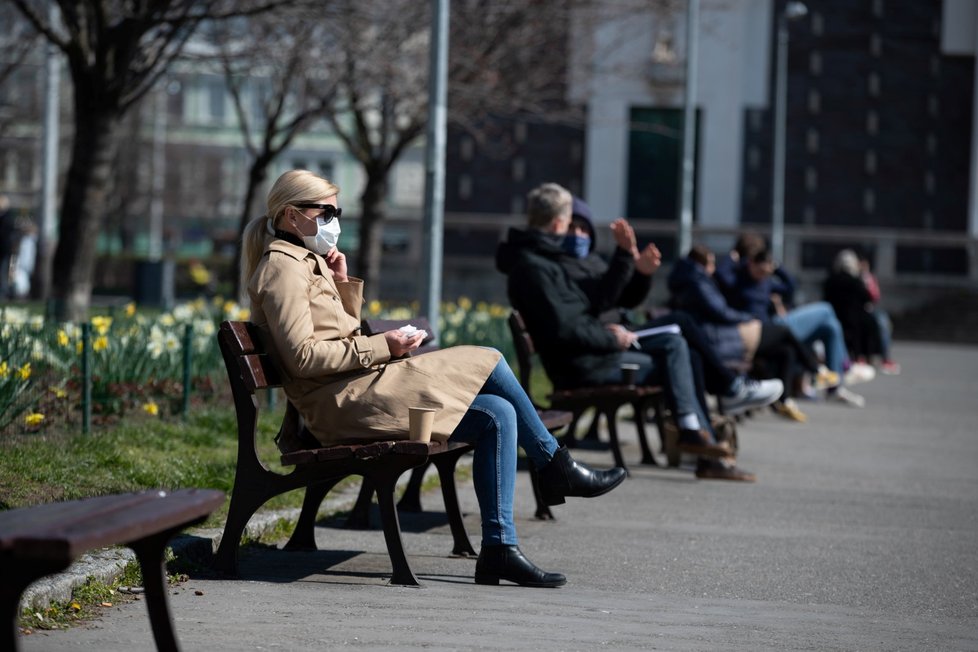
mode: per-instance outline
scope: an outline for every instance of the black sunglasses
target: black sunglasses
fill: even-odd
[[[293,205],[297,208],[313,208],[320,209],[324,212],[316,218],[322,218],[325,223],[329,223],[334,217],[339,218],[342,213],[342,209],[330,204],[306,203],[300,203]]]

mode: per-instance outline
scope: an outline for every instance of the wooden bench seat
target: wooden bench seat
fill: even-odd
[[[627,468],[621,449],[617,428],[617,413],[622,406],[631,404],[634,414],[634,420],[642,453],[641,464],[659,465],[649,444],[645,427],[646,413],[649,408],[653,408],[660,436],[664,438],[665,393],[660,386],[618,385],[598,385],[572,389],[555,390],[548,397],[551,409],[567,411],[573,415],[564,440],[567,447],[573,447],[576,443],[574,436],[577,424],[584,412],[590,409],[595,411],[595,424],[603,416],[609,433],[610,445],[616,465]],[[517,355],[520,381],[528,392],[536,349],[522,317],[516,309],[507,318]]]
[[[169,540],[179,531],[202,521],[223,503],[225,496],[221,491],[182,489],[173,491],[155,490],[90,498],[0,512],[0,603],[10,624],[2,650],[17,650],[17,621],[20,598],[27,586],[39,578],[64,570],[83,553],[94,548],[123,544],[134,550],[141,568],[145,587],[146,602],[155,641],[159,650],[178,650],[167,601],[164,550]]]
[[[294,489],[305,488],[302,510],[287,549],[315,549],[314,526],[319,506],[330,490],[343,479],[352,475],[360,475],[376,489],[385,539],[392,565],[391,585],[418,585],[404,551],[394,496],[397,481],[404,471],[432,461],[439,470],[446,509],[454,541],[453,554],[476,555],[464,528],[454,483],[454,470],[459,458],[473,448],[469,444],[432,441],[427,443],[398,440],[289,450],[282,455],[282,465],[294,467],[287,475],[273,472],[260,459],[256,449],[259,403],[256,391],[282,386],[280,373],[262,349],[256,328],[252,323],[226,321],[221,324],[218,336],[234,398],[238,430],[238,451],[235,478],[225,530],[215,558],[216,569],[229,574],[236,574],[238,549],[244,529],[253,514],[272,497]],[[308,442],[312,436],[301,432],[297,410],[288,404],[280,433],[291,432]]]

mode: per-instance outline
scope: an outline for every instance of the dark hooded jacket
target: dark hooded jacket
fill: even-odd
[[[700,325],[721,360],[743,360],[745,352],[744,343],[737,324],[755,319],[754,315],[730,307],[714,280],[708,275],[703,267],[688,258],[683,258],[675,264],[668,278],[668,285],[671,295],[671,303],[677,309],[688,312]]]
[[[557,388],[570,388],[594,384],[614,373],[620,366],[620,352],[615,336],[598,320],[599,307],[593,304],[587,292],[577,283],[564,265],[572,256],[562,249],[560,237],[533,229],[523,230],[509,229],[506,241],[499,245],[496,255],[497,268],[508,277],[508,294],[512,306],[522,314],[548,376]]]
[[[621,320],[617,308],[633,308],[645,300],[652,286],[652,276],[638,273],[635,268],[634,260],[631,253],[617,247],[608,262],[595,252],[596,235],[589,208],[582,200],[574,198],[573,217],[584,223],[590,236],[590,252],[583,258],[578,258],[572,255],[567,255],[560,261],[572,278],[583,290],[591,302],[593,310],[599,315],[605,314],[601,321],[608,322],[616,322]]]

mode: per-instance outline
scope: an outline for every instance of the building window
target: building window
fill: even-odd
[[[524,213],[525,209],[525,198],[521,195],[514,195],[511,200],[511,213],[514,215],[520,215]]]
[[[936,155],[938,142],[936,137],[933,133],[929,133],[926,140],[927,153],[930,155]]]
[[[936,77],[939,76],[940,70],[940,57],[937,55],[932,55],[930,59],[930,71],[932,75]]]
[[[931,117],[937,118],[939,113],[939,99],[935,94],[931,93],[928,97],[928,101],[927,104],[928,108],[928,112]]]
[[[462,161],[470,161],[474,158],[475,143],[473,138],[469,136],[464,136],[460,139],[459,148],[459,154]]]
[[[808,192],[813,192],[817,191],[818,185],[818,174],[816,168],[809,166],[811,167],[806,168],[805,177],[805,187]]]
[[[809,69],[812,76],[820,76],[822,69],[822,59],[820,53],[816,51],[810,52],[809,61]]]
[[[514,138],[515,142],[521,144],[525,142],[527,138],[527,125],[522,122],[516,122],[514,125]]]
[[[818,36],[822,35],[824,28],[824,22],[823,18],[821,14],[817,12],[813,12],[811,15],[811,30],[813,35]]]
[[[526,166],[525,159],[518,157],[513,159],[512,164],[512,180],[519,182],[524,180],[526,171]]]
[[[458,195],[460,199],[467,200],[471,198],[472,190],[472,179],[470,175],[466,174],[459,175],[458,186]]]
[[[814,128],[809,128],[807,132],[806,145],[808,152],[813,154],[818,152],[819,148],[819,132]]]
[[[863,208],[866,213],[873,213],[875,210],[875,193],[872,188],[868,188],[864,190],[863,199]]]
[[[810,205],[805,205],[803,212],[803,219],[805,224],[810,226],[815,225],[816,219],[816,210],[814,206]]]
[[[818,114],[820,111],[820,96],[819,92],[815,89],[810,89],[808,96],[808,109],[811,114]]]
[[[761,158],[761,154],[760,149],[755,145],[751,145],[748,150],[748,165],[751,170],[757,170],[760,168]]]
[[[753,131],[757,132],[761,131],[763,124],[763,116],[761,110],[750,110],[749,113],[749,118],[750,126]]]
[[[319,160],[318,165],[319,175],[329,180],[333,180],[334,172],[334,162],[330,160]]]
[[[935,174],[931,171],[926,171],[924,179],[924,186],[927,193],[932,195],[935,193],[936,185]]]
[[[877,58],[881,56],[882,52],[882,40],[881,36],[877,33],[873,33],[870,37],[870,52],[872,56]]]
[[[881,84],[879,73],[873,72],[869,74],[867,81],[867,88],[868,94],[872,97],[879,97]]]
[[[868,134],[874,136],[878,134],[879,120],[878,115],[876,111],[871,110],[867,112],[866,121],[866,129]]]
[[[884,13],[884,4],[883,0],[873,0],[872,7],[872,12],[874,16],[878,18],[882,18]]]
[[[876,173],[877,169],[877,158],[876,154],[874,150],[867,150],[865,156],[865,170],[867,174],[872,175]]]

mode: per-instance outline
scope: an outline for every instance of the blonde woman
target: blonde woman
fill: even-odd
[[[536,411],[497,350],[470,346],[454,347],[413,357],[403,357],[419,346],[424,334],[407,335],[397,330],[370,336],[360,334],[362,280],[349,276],[345,256],[337,247],[340,229],[339,189],[329,181],[303,169],[285,172],[269,191],[266,214],[252,221],[245,230],[244,272],[252,305],[252,317],[283,372],[285,393],[303,417],[307,428],[322,444],[407,437],[408,405],[437,407],[432,437],[472,442],[475,446],[473,470],[475,488],[482,515],[482,545],[475,572],[476,584],[498,584],[501,579],[525,586],[556,587],[567,582],[563,574],[543,571],[527,559],[519,550],[512,510],[518,445],[540,471],[541,489],[547,504],[561,504],[566,496],[592,497],[608,492],[624,480],[624,468],[596,471],[573,460],[539,421]]]

